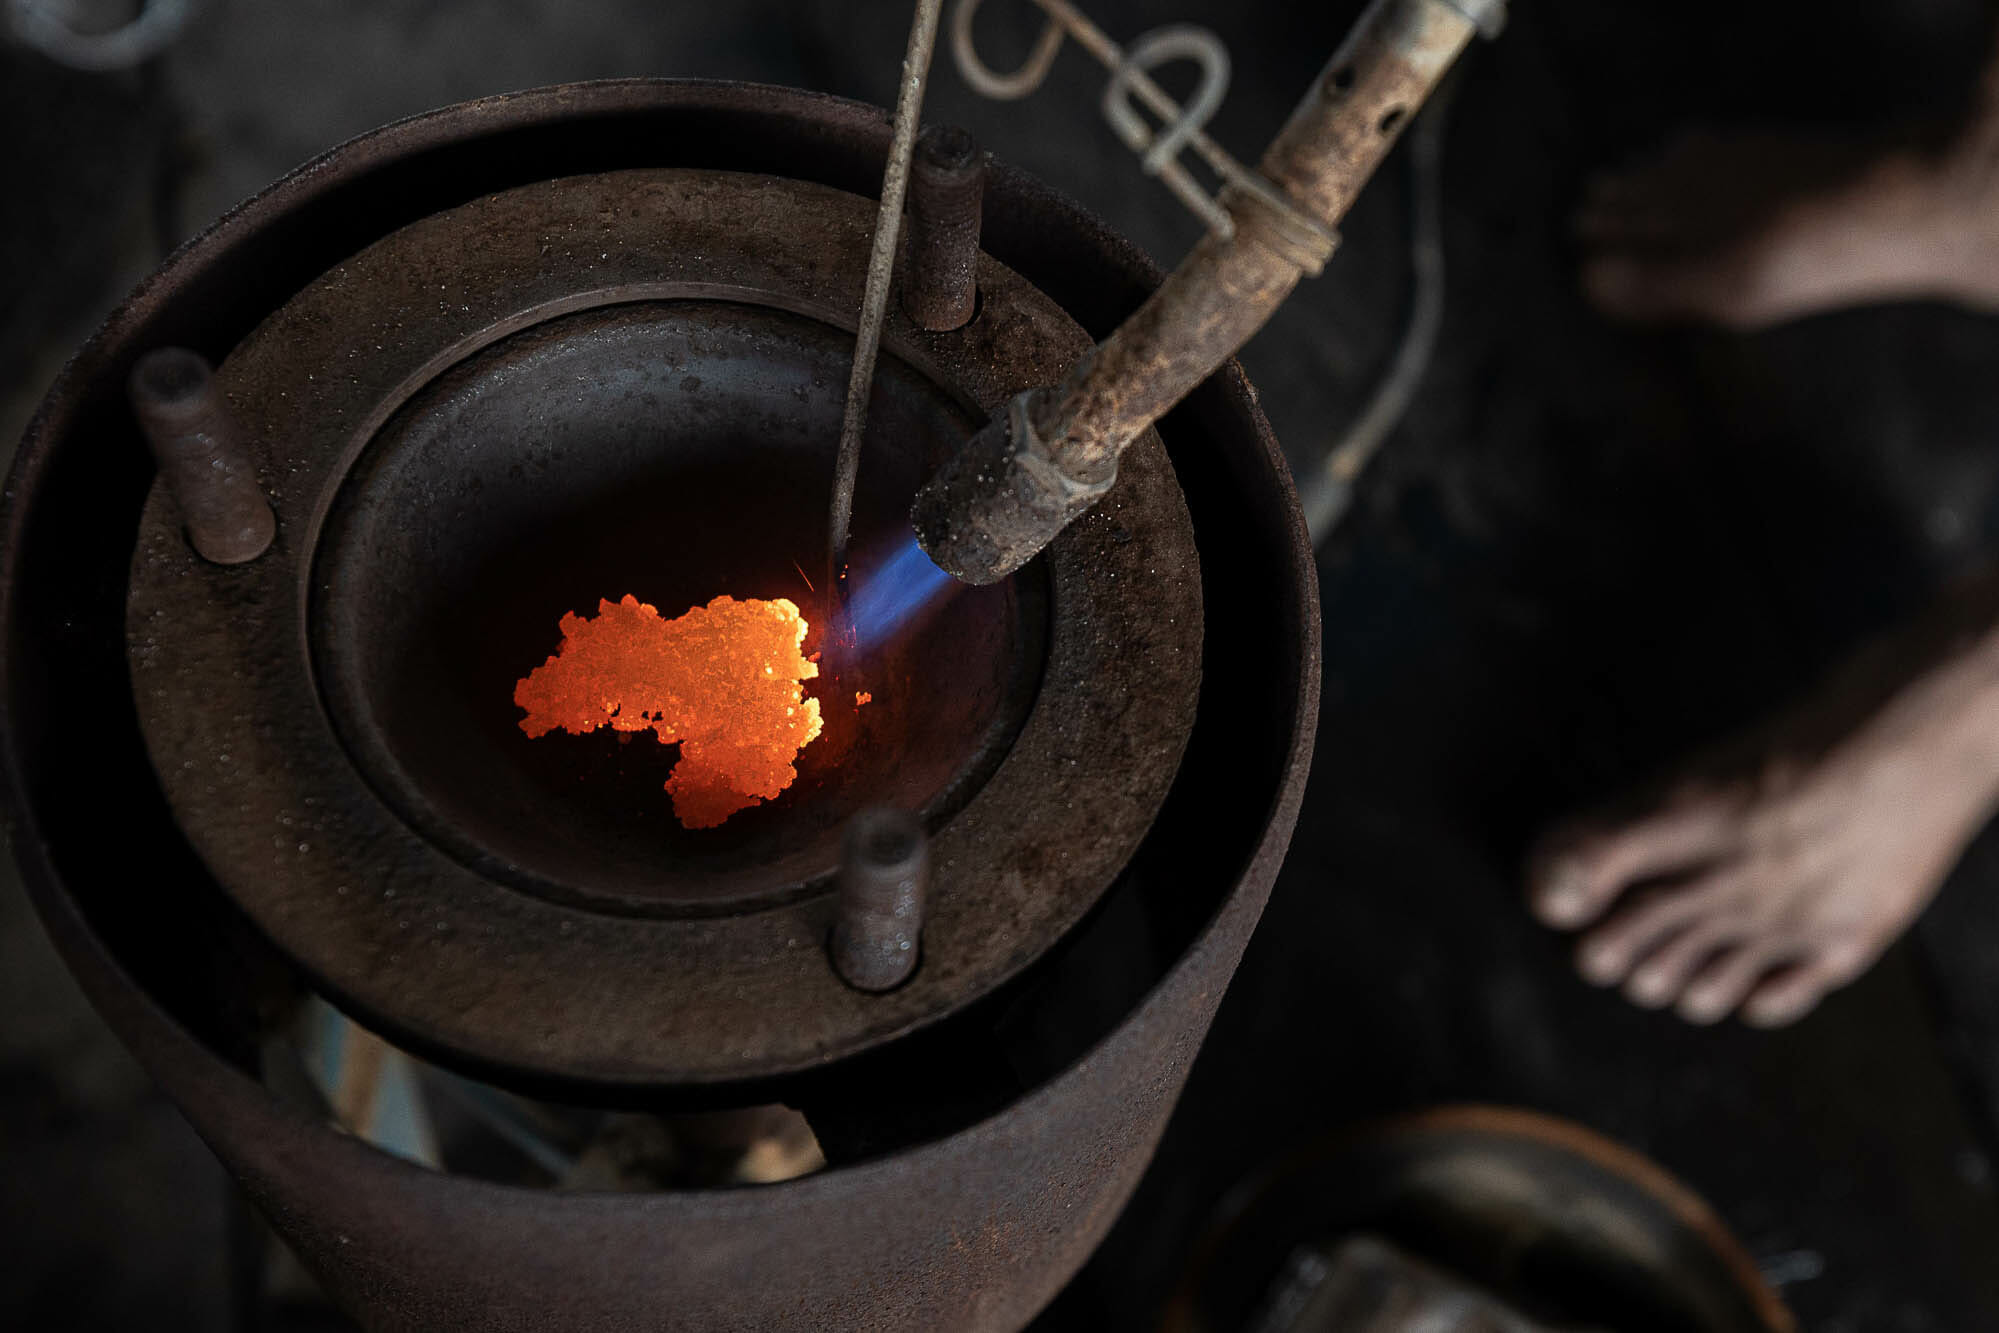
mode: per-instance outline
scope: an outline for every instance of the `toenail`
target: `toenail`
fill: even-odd
[[[1744,1022],[1757,1028],[1774,1028],[1783,1026],[1791,1020],[1791,1005],[1760,1005],[1752,1001],[1743,1007],[1742,1016]]]
[[[1557,926],[1570,926],[1578,923],[1583,911],[1583,899],[1579,891],[1565,887],[1545,892],[1540,899],[1541,914],[1548,923]]]
[[[1682,997],[1677,1008],[1680,1016],[1689,1022],[1704,1025],[1716,1023],[1726,1014],[1728,1007],[1724,999],[1709,995],[1690,993]]]
[[[1614,983],[1623,972],[1615,951],[1605,949],[1585,950],[1578,955],[1578,969],[1584,979],[1594,985],[1605,986]]]
[[[1577,925],[1588,917],[1589,901],[1583,876],[1572,867],[1559,867],[1550,874],[1547,885],[1537,897],[1541,917],[1550,924],[1562,927]]]
[[[1862,971],[1866,958],[1865,947],[1855,943],[1841,942],[1826,949],[1821,958],[1821,965],[1825,972],[1842,980],[1851,980]]]
[[[1641,973],[1634,976],[1627,985],[1626,994],[1632,1002],[1648,1008],[1656,1008],[1665,1004],[1671,997],[1672,990],[1670,978],[1660,974]]]

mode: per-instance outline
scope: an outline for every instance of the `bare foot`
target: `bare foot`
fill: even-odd
[[[1639,323],[1702,319],[1746,330],[1841,306],[1899,299],[1943,298],[1982,309],[1999,309],[1999,118],[1990,117],[1940,152],[1773,134],[1689,134],[1646,168],[1599,176],[1590,184],[1575,226],[1588,251],[1581,271],[1585,294],[1605,314]]]
[[[1548,839],[1530,871],[1530,902],[1537,916],[1558,929],[1583,929],[1576,954],[1579,972],[1594,985],[1620,985],[1628,999],[1647,1008],[1673,1006],[1689,1022],[1712,1023],[1737,1010],[1752,1024],[1775,1027],[1801,1018],[1825,993],[1859,976],[1922,910],[1999,799],[1999,634],[1987,631],[1976,643],[1892,693],[1861,725],[1809,757],[1767,759],[1746,778],[1686,785],[1637,819],[1578,824]]]

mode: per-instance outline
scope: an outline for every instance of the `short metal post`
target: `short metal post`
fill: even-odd
[[[216,564],[237,564],[254,560],[268,549],[276,534],[276,519],[258,484],[244,440],[215,389],[210,364],[193,351],[167,347],[144,355],[137,363],[128,383],[130,400],[164,479],[179,505],[189,541],[199,555]]]
[[[834,968],[850,987],[875,993],[893,988],[908,978],[918,963],[930,866],[927,835],[916,816],[896,809],[872,808],[856,813],[846,825],[840,874],[838,916],[830,943]]]

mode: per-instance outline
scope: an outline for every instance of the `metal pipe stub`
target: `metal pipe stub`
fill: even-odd
[[[257,485],[254,468],[240,432],[214,388],[211,366],[200,355],[182,348],[163,348],[140,357],[128,381],[129,398],[164,480],[179,506],[188,541],[202,558],[216,564],[239,564],[256,559],[267,550],[276,536],[276,517]]]
[[[1018,412],[998,416],[919,493],[911,512],[920,543],[936,565],[969,584],[995,583],[1026,563],[1088,506],[1072,490],[1077,483],[1109,487],[1122,450],[1252,337],[1307,273],[1315,273],[1330,251],[1325,238],[1312,236],[1252,192],[1230,189],[1223,200],[1235,224],[1232,236],[1211,232],[1127,322],[1077,362],[1058,389],[1029,398],[1032,431],[1022,432]],[[1375,0],[1267,149],[1259,173],[1330,234],[1423,101],[1479,30],[1462,4],[1442,0]]]
[[[877,992],[890,990],[908,978],[918,964],[930,868],[928,839],[921,821],[907,811],[877,806],[857,813],[846,827],[840,873],[838,914],[830,941],[831,960],[843,980],[860,991]]]
[[[918,327],[937,333],[959,329],[972,320],[977,304],[976,266],[979,250],[986,156],[970,133],[951,126],[932,126],[918,139],[910,183],[907,252],[902,294],[903,310]]]

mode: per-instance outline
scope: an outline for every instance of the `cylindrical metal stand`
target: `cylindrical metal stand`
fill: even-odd
[[[917,144],[910,185],[907,263],[902,291],[903,308],[913,322],[927,331],[945,332],[961,328],[972,319],[977,307],[976,273],[986,157],[971,134],[955,127],[935,126],[925,131]]]
[[[190,544],[202,558],[217,564],[237,564],[254,560],[269,548],[277,531],[273,511],[257,485],[254,468],[240,434],[213,388],[211,368],[205,358],[183,348],[164,348],[147,354],[138,360],[128,384],[129,398],[164,478],[179,505]]]
[[[858,812],[847,825],[839,883],[839,913],[830,944],[835,969],[848,984],[863,991],[887,991],[907,979],[918,963],[929,874],[928,838],[918,818],[901,810],[874,808]]]

